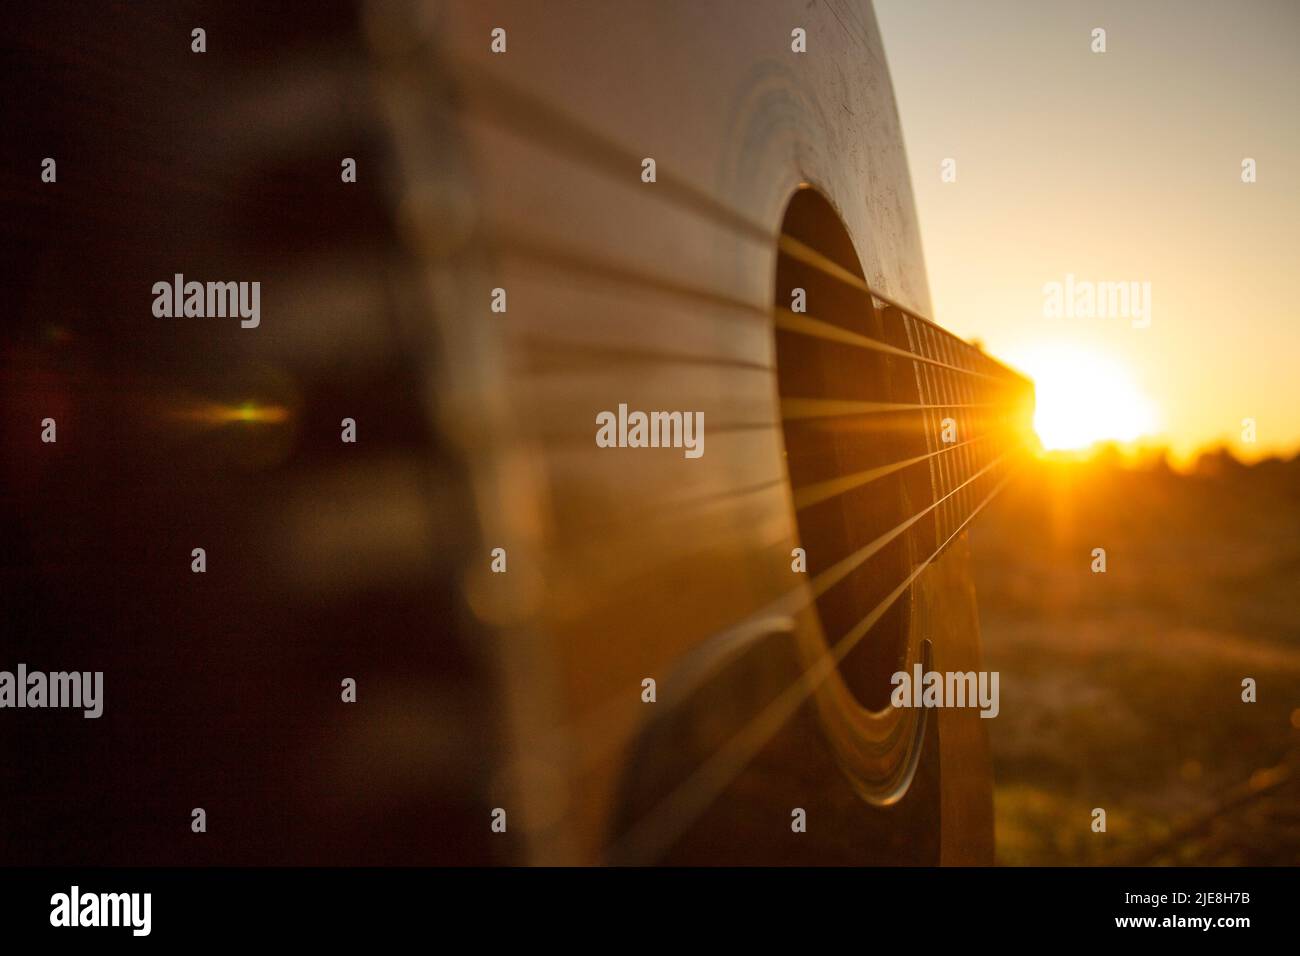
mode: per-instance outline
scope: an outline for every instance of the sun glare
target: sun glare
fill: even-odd
[[[1154,405],[1137,386],[1128,370],[1110,358],[1072,347],[1057,347],[1028,351],[1011,362],[1034,380],[1036,405],[1034,428],[1045,450],[1083,450],[1099,442],[1111,441],[1125,443],[1151,435],[1159,425]]]

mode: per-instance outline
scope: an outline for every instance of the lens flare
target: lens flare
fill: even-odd
[[[246,401],[235,405],[210,402],[198,404],[175,412],[175,418],[196,423],[215,426],[239,423],[250,424],[278,424],[286,421],[289,416],[288,408],[278,405],[266,405],[251,401]]]
[[[1136,384],[1130,372],[1121,364],[1107,357],[1080,348],[1060,346],[1035,349],[1011,357],[1011,364],[1023,370],[1035,381],[1035,403],[1034,428],[1045,450],[1084,450],[1099,442],[1129,443],[1152,435],[1160,425],[1155,406]]]

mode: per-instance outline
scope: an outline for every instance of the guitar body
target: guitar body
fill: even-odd
[[[977,619],[964,537],[923,570],[893,614],[799,703],[781,708],[789,720],[727,761],[725,746],[752,726],[834,643],[815,602],[783,599],[906,515],[898,496],[911,491],[916,508],[937,496],[924,462],[902,481],[881,481],[810,509],[808,529],[794,515],[791,473],[811,482],[898,459],[909,440],[925,455],[925,425],[918,417],[818,418],[781,425],[784,396],[882,400],[911,367],[777,331],[772,317],[796,285],[809,291],[808,312],[869,335],[874,300],[779,254],[777,238],[793,230],[879,292],[928,316],[930,304],[897,112],[874,17],[866,4],[450,4],[432,32],[392,21],[388,98],[408,112],[393,123],[409,170],[430,169],[418,121],[434,70],[445,74],[473,224],[466,246],[438,266],[457,297],[437,310],[446,320],[482,326],[488,354],[465,358],[467,368],[497,367],[506,416],[489,485],[511,502],[488,537],[537,566],[528,619],[499,638],[507,742],[519,771],[512,782],[533,861],[989,863],[992,856],[991,779],[985,735],[976,710],[942,710],[929,728],[883,718],[892,670],[912,668],[928,641],[933,670],[979,671]],[[595,414],[623,403],[638,410],[703,410],[708,448],[696,461],[671,451],[597,448]],[[910,535],[839,586],[859,589],[858,599],[829,594],[837,627],[848,605],[864,613],[926,557]],[[509,603],[513,572],[483,584],[484,605]],[[509,290],[506,315],[485,311],[492,287]],[[792,574],[792,552],[808,549],[809,574]],[[791,833],[792,808],[808,811],[807,833]],[[806,29],[809,53],[791,52],[793,28]],[[435,207],[424,211],[433,235],[449,217]],[[492,53],[489,40],[495,27],[505,29],[505,53]],[[656,703],[640,700],[644,678],[656,679]],[[655,182],[642,181],[644,159],[655,160]]]
[[[15,530],[31,560],[8,568],[6,591],[35,593],[16,645],[32,661],[97,649],[118,711],[170,733],[117,740],[129,774],[68,728],[60,752],[116,783],[85,820],[81,852],[101,862],[978,864],[993,861],[991,771],[978,708],[893,708],[891,675],[897,672],[982,670],[965,527],[1005,479],[1029,393],[1025,380],[934,326],[902,139],[878,29],[866,3],[465,3],[326,4],[310,25],[278,12],[207,15],[214,56],[168,51],[187,14],[105,22],[103,65],[63,77],[47,94],[71,104],[95,86],[121,107],[74,124],[32,114],[19,135],[69,137],[68,188],[19,226],[22,329],[63,328],[57,347],[15,334],[5,353],[13,434],[61,406],[59,448],[8,467]],[[261,279],[261,326],[202,318],[170,323],[149,314],[149,286],[178,272],[199,279]],[[703,413],[702,447],[601,447],[597,416],[628,411]],[[202,848],[160,824],[202,798],[224,826]],[[23,66],[37,77],[57,75],[34,38]],[[52,770],[44,789],[77,805],[72,777]],[[61,862],[31,843],[10,843],[11,858]],[[56,799],[37,822],[57,830],[73,825]],[[94,311],[68,287],[74,272],[97,288]],[[357,183],[340,183],[340,158],[357,157]],[[210,570],[192,575],[189,553],[205,546]],[[356,704],[339,701],[342,679],[356,679]],[[130,850],[95,834],[131,831]],[[791,51],[794,29],[806,30],[807,53]],[[342,420],[355,422],[357,441],[339,441]]]

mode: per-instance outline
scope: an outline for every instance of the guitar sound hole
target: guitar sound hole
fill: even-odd
[[[909,577],[918,546],[913,529],[890,536],[928,501],[928,468],[924,461],[891,472],[890,467],[927,453],[918,410],[880,407],[918,404],[917,384],[908,361],[865,347],[854,335],[907,348],[901,316],[874,308],[853,243],[834,208],[819,192],[807,187],[794,194],[785,214],[775,283],[777,384],[782,410],[785,455],[801,547],[805,548],[810,582],[868,548],[872,554],[817,598],[816,608],[828,647],[849,648],[838,664],[846,685],[863,707],[876,712],[888,707],[892,674],[906,666],[910,620],[910,594],[904,591],[863,635],[871,614]]]

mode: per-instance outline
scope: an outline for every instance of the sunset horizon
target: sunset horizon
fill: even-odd
[[[1071,443],[1090,431],[1125,443],[1137,435],[1168,446],[1174,460],[1184,467],[1203,452],[1226,446],[1243,462],[1300,453],[1300,374],[1296,374],[1295,303],[1300,300],[1300,128],[1287,117],[1300,65],[1300,7],[1283,2],[1256,2],[1238,11],[1214,1],[1027,5],[1004,0],[983,4],[878,0],[875,6],[894,80],[937,319],[1035,380],[1051,403],[1059,398],[1061,361],[1035,367],[1043,352],[1078,355],[1114,370],[1110,386],[1095,380],[1075,396]],[[1115,415],[1126,403],[1134,411],[1130,421]]]

